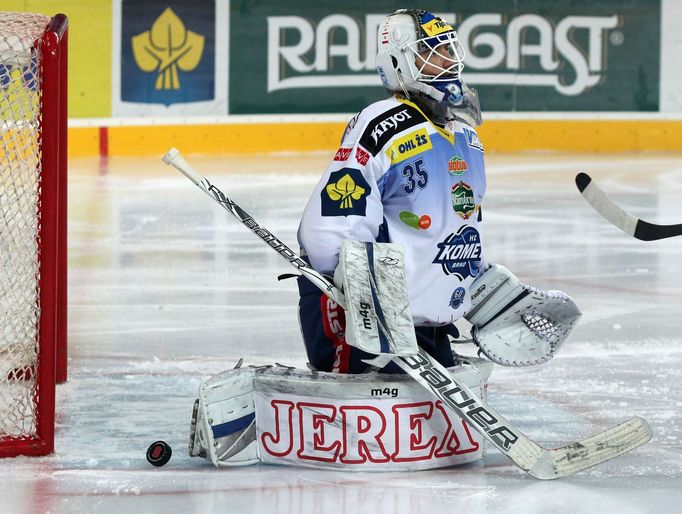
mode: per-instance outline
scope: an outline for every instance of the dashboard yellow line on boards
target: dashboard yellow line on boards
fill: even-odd
[[[263,124],[173,125],[169,126],[135,127],[109,127],[108,134],[109,138],[108,147],[110,155],[134,156],[164,153],[172,146],[185,148],[188,152],[200,154],[254,154],[266,152],[288,152],[326,150],[337,146],[341,135],[345,127],[345,123],[269,123]]]
[[[171,146],[185,147],[187,153],[206,154],[252,154],[280,152],[332,151],[338,146],[346,123],[337,121],[317,121],[319,122],[200,124],[156,125],[78,126],[69,128],[69,157],[103,156],[144,156],[161,155]],[[558,119],[494,119],[485,122],[478,130],[487,152],[514,152],[538,150],[586,152],[682,151],[682,119],[638,119],[634,120],[612,119],[580,119],[574,120]]]
[[[682,120],[616,120],[608,119],[596,120],[582,119],[580,120],[495,120],[480,127],[479,134],[487,151],[511,152],[530,150],[545,150],[606,153],[636,151],[682,151]]]

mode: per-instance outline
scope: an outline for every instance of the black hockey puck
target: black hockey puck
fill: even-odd
[[[154,466],[159,467],[164,466],[170,459],[172,455],[172,448],[164,441],[156,441],[150,445],[146,453],[146,458],[148,462]]]

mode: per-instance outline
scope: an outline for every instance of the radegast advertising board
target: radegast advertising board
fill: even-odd
[[[491,111],[657,111],[659,107],[661,0],[569,0],[558,2],[539,0],[484,0],[451,2],[432,0],[427,7],[454,24],[466,53],[463,79],[479,90],[483,110]],[[371,2],[351,0],[336,5],[292,0],[288,2],[253,2],[249,0],[231,0],[230,7],[229,114],[276,113],[350,113],[386,96],[374,67],[377,28],[386,14],[394,11],[396,3],[382,0]]]

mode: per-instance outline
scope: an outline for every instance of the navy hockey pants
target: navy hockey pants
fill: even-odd
[[[345,343],[345,313],[339,305],[325,295],[306,278],[301,275],[298,279],[299,296],[299,320],[309,362],[319,371],[346,373],[361,373],[366,371],[369,365],[361,361],[374,356]],[[445,367],[455,366],[454,358],[447,335],[458,337],[459,333],[453,324],[440,327],[415,327],[418,345]],[[404,373],[395,363],[391,362],[380,371],[386,373]]]

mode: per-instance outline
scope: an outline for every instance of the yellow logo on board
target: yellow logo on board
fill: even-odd
[[[335,183],[329,184],[325,188],[329,198],[335,201],[341,201],[340,208],[345,209],[353,209],[353,200],[360,200],[365,194],[365,189],[355,183],[355,182],[349,174],[346,174]]]
[[[179,70],[187,72],[195,69],[199,64],[204,48],[204,36],[188,30],[180,18],[175,14],[171,8],[166,8],[153,24],[150,30],[142,33],[132,38],[132,45],[135,61],[139,68],[146,72],[157,72],[158,76],[155,83],[155,90],[176,90],[180,88]]]
[[[432,148],[432,144],[428,132],[425,128],[421,128],[397,139],[393,141],[390,147],[385,151],[392,163],[397,163],[402,161]]]
[[[436,18],[422,25],[423,30],[425,31],[428,36],[433,36],[454,30],[451,25],[440,19]]]

